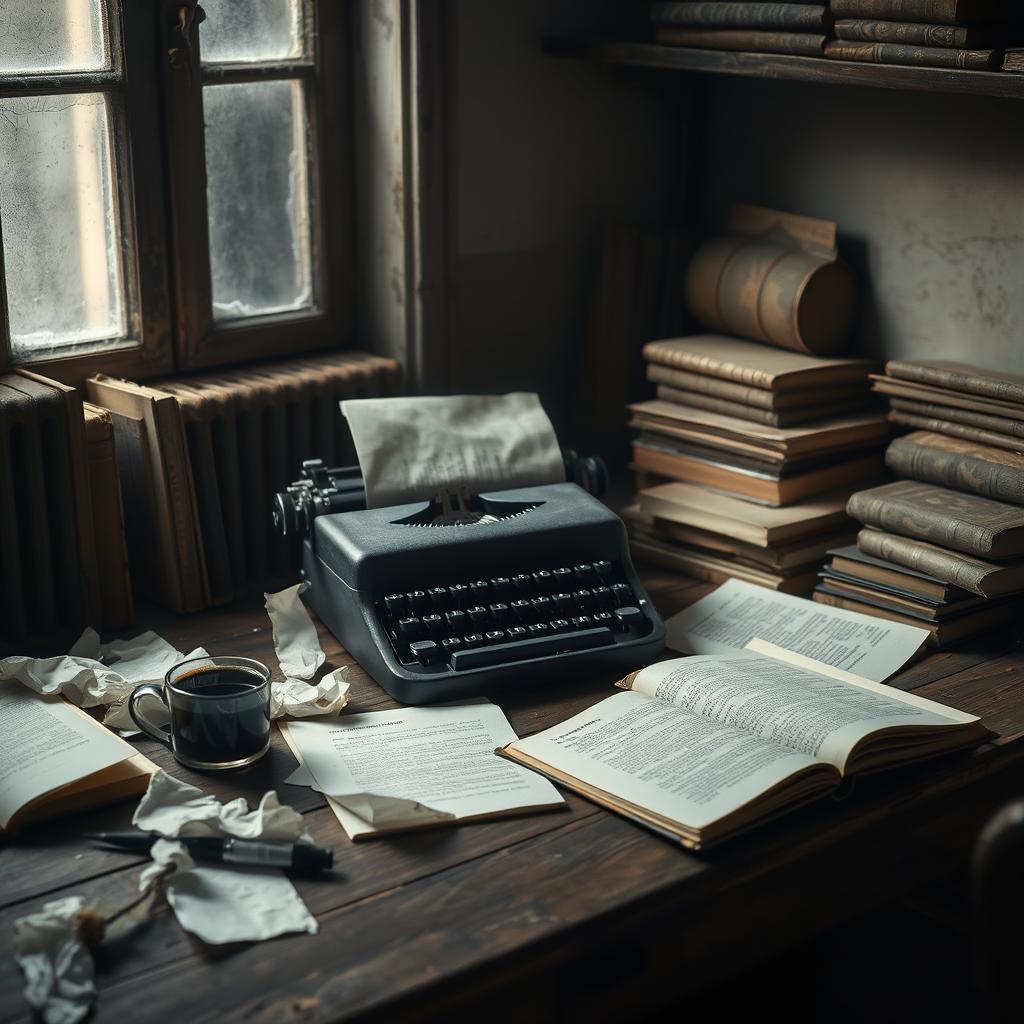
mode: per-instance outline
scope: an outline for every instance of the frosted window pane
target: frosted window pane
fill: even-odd
[[[104,33],[104,5],[97,0],[0,0],[0,74],[77,70],[93,70],[109,67],[109,62]]]
[[[102,94],[0,98],[0,215],[13,353],[27,357],[44,355],[51,347],[125,336],[125,316],[109,147],[109,114]]]
[[[306,123],[301,82],[273,81],[269,82],[208,86],[204,88],[205,136],[213,307],[215,319],[229,319],[311,307],[312,299]]]
[[[302,55],[302,44],[299,12],[296,0],[204,0],[203,6],[207,16],[200,29],[200,50],[204,62],[260,61],[293,58]]]

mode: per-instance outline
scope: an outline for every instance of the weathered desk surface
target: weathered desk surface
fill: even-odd
[[[270,786],[305,814],[312,837],[337,851],[337,879],[297,881],[299,891],[320,923],[320,934],[224,948],[205,948],[182,932],[165,906],[100,955],[96,1020],[256,1021],[382,1019],[421,1020],[457,1011],[491,1019],[609,1019],[636,1014],[667,994],[694,990],[942,874],[962,860],[986,817],[1006,799],[1024,794],[1024,653],[1007,634],[921,661],[896,679],[895,684],[980,715],[999,737],[983,749],[860,781],[846,802],[824,801],[698,858],[571,794],[566,811],[439,830],[355,845],[349,842],[317,793],[280,784],[296,763],[278,734],[264,761],[234,776],[198,776],[178,766],[163,748],[147,741],[138,746],[162,766],[225,799],[242,794],[253,802]],[[10,950],[12,921],[48,899],[76,893],[114,907],[135,893],[140,859],[99,850],[76,837],[79,831],[128,826],[132,805],[121,805],[34,829],[0,849],[0,1020],[25,1019],[21,980]],[[269,623],[259,601],[189,618],[154,617],[146,621],[184,651],[201,642],[213,653],[248,654],[275,666]],[[610,677],[497,698],[520,736],[549,727],[609,694]],[[653,571],[644,576],[664,615],[678,611],[711,588]],[[373,682],[356,671],[350,708],[365,711],[395,706]],[[320,636],[332,668],[351,661],[329,633]]]

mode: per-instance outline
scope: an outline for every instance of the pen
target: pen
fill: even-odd
[[[313,871],[332,868],[333,864],[333,851],[305,842],[290,843],[275,841],[241,839],[233,837],[176,837],[194,859],[236,864],[290,868],[301,871]],[[141,831],[86,833],[82,837],[141,854],[148,854],[154,843],[161,837],[153,833]]]

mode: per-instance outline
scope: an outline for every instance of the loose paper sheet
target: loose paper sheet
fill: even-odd
[[[175,868],[164,880],[165,894],[182,927],[209,944],[262,940],[291,932],[317,933],[318,927],[288,878],[276,869],[213,865],[193,862],[180,842],[158,842],[151,853],[159,871],[172,864]],[[178,836],[221,835],[294,842],[303,834],[302,816],[290,807],[282,806],[273,790],[265,794],[256,810],[250,812],[243,798],[224,804],[163,772],[157,772],[134,814],[133,825],[171,839]],[[140,890],[152,881],[155,870],[151,865],[140,875]]]
[[[498,396],[402,397],[343,401],[340,407],[350,426],[364,480],[369,509],[429,499],[443,489],[467,488],[474,493],[559,482],[565,479],[563,463],[555,432],[535,393],[514,393]]]
[[[754,637],[880,683],[904,666],[929,637],[926,630],[831,607],[794,596],[773,592],[739,580],[729,580],[703,599],[666,621],[668,647],[688,654],[718,654],[742,650]]]
[[[301,600],[301,596],[310,586],[304,582],[274,594],[265,594],[265,606],[272,623],[273,640],[282,673],[288,678],[305,680],[311,678],[325,661],[325,655],[320,645],[315,625]]]
[[[135,756],[136,750],[112,733],[99,728],[84,719],[82,714],[56,697],[43,697],[22,687],[8,683],[0,685],[0,827],[5,828],[18,810],[39,796]]]
[[[328,796],[350,839],[447,820],[463,819],[522,809],[544,809],[565,803],[551,784],[542,777],[498,757],[493,751],[517,738],[499,707],[483,702],[460,706],[416,707],[346,716],[335,722],[294,722],[283,725],[282,732],[314,780],[314,787]]]
[[[15,920],[14,952],[26,982],[24,993],[27,1003],[40,1013],[45,1024],[76,1024],[88,1014],[96,994],[93,959],[77,933],[76,917],[84,908],[84,899],[78,896],[71,896],[44,904],[41,910]]]

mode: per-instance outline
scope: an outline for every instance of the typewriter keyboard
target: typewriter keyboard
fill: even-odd
[[[642,609],[642,602],[615,563],[603,560],[568,566],[554,566],[533,571],[388,594],[375,607],[400,661],[408,667],[443,665],[454,670],[474,669],[558,653],[612,645],[622,639],[646,635],[653,625]]]

